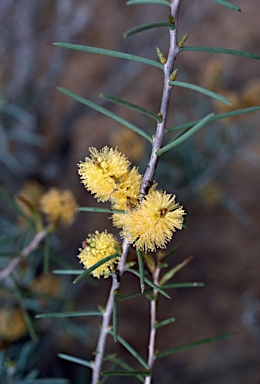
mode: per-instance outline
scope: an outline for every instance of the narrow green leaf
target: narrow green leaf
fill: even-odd
[[[40,379],[34,378],[27,378],[22,381],[17,382],[17,384],[70,384],[70,382],[68,379],[60,378],[55,378],[57,379],[51,378],[44,378]]]
[[[103,376],[138,376],[140,375],[145,376],[149,376],[150,374],[150,372],[148,371],[136,371],[114,370],[109,370],[107,371],[102,371],[100,374]]]
[[[258,111],[260,110],[260,106],[253,106],[255,107],[251,107],[237,110],[221,114],[213,116],[212,117],[209,122],[211,122],[226,118],[232,117],[238,115],[256,111]],[[171,128],[167,129],[167,133],[174,131],[180,130],[184,130],[193,126],[201,121],[202,120],[196,120]]]
[[[188,288],[199,287],[203,287],[206,285],[202,282],[187,282],[183,283],[179,283],[167,284],[163,285],[164,290],[165,289],[176,288]]]
[[[149,366],[147,364],[143,359],[131,345],[127,342],[126,342],[119,334],[117,339],[120,344],[123,345],[126,350],[146,369],[149,369]],[[114,334],[110,331],[108,332],[112,335]]]
[[[171,7],[171,3],[170,1],[158,0],[130,0],[125,4],[129,5],[133,5],[146,4],[153,4],[164,5],[170,7]]]
[[[150,65],[158,68],[162,70],[164,69],[163,65],[153,60],[148,59],[134,55],[116,51],[105,49],[89,46],[75,44],[56,42],[58,43],[54,43],[54,45],[59,47],[76,50],[92,53],[110,56],[118,58],[125,59],[142,63]]]
[[[118,338],[118,304],[117,306],[119,299],[119,294],[118,290],[114,290],[113,295],[113,333],[114,341],[117,342]]]
[[[90,207],[81,207],[77,209],[83,212],[89,212],[106,213],[114,213],[121,214],[126,212],[122,210],[115,210],[107,208]]]
[[[169,81],[169,85],[172,86],[178,86],[196,91],[206,95],[210,97],[218,100],[224,103],[225,104],[230,105],[232,104],[229,100],[222,96],[216,93],[202,87],[192,84],[184,82],[174,81]]]
[[[140,283],[141,293],[143,293],[145,289],[145,287],[144,280],[145,282],[144,274],[144,270],[143,259],[142,254],[140,250],[136,249],[138,261],[139,269],[140,279]]]
[[[102,312],[98,311],[84,311],[82,312],[69,312],[59,313],[55,313],[39,314],[34,317],[39,319],[43,318],[59,318],[70,317],[89,316],[103,316]]]
[[[155,23],[145,24],[132,28],[124,33],[123,36],[124,37],[126,38],[132,35],[142,31],[154,28],[163,27],[167,27],[171,30],[173,30],[175,29],[175,25],[168,22],[159,22]]]
[[[100,261],[96,263],[91,267],[89,268],[85,271],[73,281],[73,284],[75,284],[79,282],[82,279],[88,275],[97,268],[99,267],[108,261],[122,255],[115,253],[106,257]]]
[[[167,356],[183,350],[189,349],[197,346],[200,345],[213,342],[219,340],[223,339],[228,338],[234,335],[233,333],[227,333],[215,337],[202,339],[197,341],[182,345],[169,350],[163,352],[157,353],[156,357],[159,358]]]
[[[208,115],[202,119],[195,125],[187,131],[182,134],[177,138],[173,139],[170,143],[161,148],[162,149],[157,150],[156,155],[159,156],[180,144],[194,134],[212,119],[214,115],[212,114],[210,114]]]
[[[114,363],[115,365],[125,369],[126,370],[130,371],[133,370],[132,367],[121,359],[117,357],[115,356],[117,355],[110,355],[112,356],[108,356],[103,360],[108,360]],[[140,377],[136,377],[142,382],[144,382],[144,380],[143,376],[138,376]]]
[[[77,95],[70,91],[66,89],[59,87],[58,86],[58,90],[63,93],[72,98],[84,104],[111,118],[134,131],[146,139],[151,143],[152,143],[152,138],[141,129],[138,127],[132,124],[126,120],[120,117],[106,109],[93,102],[78,95]]]
[[[145,109],[133,103],[131,103],[120,98],[109,96],[108,96],[104,94],[100,94],[100,97],[103,99],[126,107],[148,116],[152,118],[158,122],[159,123],[163,122],[162,121],[162,118],[156,114]]]
[[[146,284],[157,290],[159,292],[164,296],[169,299],[171,299],[171,297],[159,286],[150,281],[149,279],[145,278],[144,280]],[[126,270],[134,274],[139,277],[140,280],[140,276],[139,272],[138,272],[133,269],[130,268]]]
[[[86,366],[87,367],[93,369],[93,364],[90,362],[86,360],[69,355],[61,353],[59,353],[58,356],[59,357],[65,360],[76,363],[80,365]]]
[[[192,257],[188,257],[190,258],[187,258],[182,262],[178,264],[167,272],[164,275],[160,280],[159,282],[160,286],[162,286],[169,280],[179,271],[187,265],[192,259]]]
[[[82,270],[53,270],[52,272],[53,274],[64,275],[79,275],[84,273],[86,271]]]
[[[232,10],[239,11],[241,11],[241,7],[240,9],[239,7],[228,2],[223,0],[212,0],[219,4],[224,6]]]
[[[171,318],[173,317],[166,319],[160,322],[158,322],[154,324],[154,328],[157,329],[161,327],[165,326],[176,321],[176,318]]]
[[[178,52],[190,51],[209,52],[215,53],[226,54],[231,55],[238,56],[260,60],[260,55],[258,55],[242,51],[238,50],[231,49],[227,48],[221,48],[205,46],[184,46],[178,50],[180,51]]]

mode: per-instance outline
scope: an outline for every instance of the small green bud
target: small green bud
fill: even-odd
[[[161,64],[165,65],[167,60],[161,51],[158,47],[156,47],[157,55],[161,63]]]
[[[177,77],[178,71],[179,70],[175,69],[170,76],[170,81],[174,81]]]
[[[181,48],[185,45],[184,44],[186,41],[188,37],[188,34],[185,34],[179,42],[178,45],[179,48]]]
[[[168,16],[168,22],[174,25],[175,24],[175,20],[173,16],[170,14]]]

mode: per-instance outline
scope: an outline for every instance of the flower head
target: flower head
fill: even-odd
[[[86,270],[92,266],[98,262],[109,256],[117,253],[119,246],[119,244],[116,239],[113,235],[106,232],[107,231],[100,233],[96,230],[95,234],[89,234],[85,241],[82,244],[82,248],[79,249],[80,253],[79,253],[78,257]],[[116,257],[104,263],[91,272],[93,276],[99,278],[104,275],[104,279],[108,277],[115,263],[118,263],[120,257],[116,256]]]
[[[118,181],[124,175],[129,172],[130,163],[125,156],[115,149],[105,147],[99,151],[95,148],[90,148],[91,158],[85,158],[85,161],[78,164],[79,169],[78,171],[81,179],[86,189],[90,191],[98,200],[103,202],[109,200],[112,193],[116,190]]]
[[[42,212],[46,214],[50,222],[56,224],[60,221],[66,225],[70,225],[74,220],[76,213],[77,205],[75,199],[70,191],[61,191],[55,188],[53,188],[42,196],[40,203],[40,208]]]
[[[179,203],[175,203],[175,195],[167,194],[161,191],[152,191],[142,201],[138,207],[133,210],[129,210],[126,214],[121,215],[121,223],[123,227],[121,234],[123,237],[127,238],[129,242],[134,244],[139,250],[149,251],[153,251],[157,248],[165,248],[167,242],[171,240],[174,232],[178,229],[182,229],[184,211],[183,207],[179,206]]]

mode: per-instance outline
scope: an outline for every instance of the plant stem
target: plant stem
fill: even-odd
[[[171,7],[171,14],[175,22],[175,29],[169,31],[170,35],[170,44],[168,56],[166,64],[164,66],[164,84],[162,97],[160,109],[160,113],[162,118],[162,122],[157,124],[157,128],[153,143],[151,155],[144,177],[141,189],[141,196],[143,197],[148,193],[150,186],[151,188],[153,178],[156,170],[159,157],[156,155],[156,151],[161,148],[163,139],[166,131],[166,121],[168,109],[169,104],[172,90],[172,86],[169,85],[170,77],[173,71],[174,63],[178,53],[178,42],[177,38],[178,28],[178,14],[181,0],[173,0]]]
[[[115,290],[119,289],[120,285],[120,280],[119,282],[115,275],[113,279],[108,299],[104,313],[97,346],[95,354],[95,358],[93,366],[92,379],[92,384],[97,384],[99,381],[100,373],[105,351],[106,339],[108,334],[110,321],[112,313],[113,305],[113,294]],[[130,244],[127,240],[124,240],[122,245],[123,251],[119,262],[118,269],[121,277],[123,273],[124,273],[127,255],[129,250]]]
[[[156,319],[157,309],[158,295],[158,291],[155,289],[153,289],[153,298],[150,303],[150,333],[148,349],[148,363],[149,369],[152,373],[152,369],[155,361],[156,356],[155,355],[155,345],[156,333],[156,329],[154,326],[157,320]],[[153,283],[157,285],[159,284],[160,267],[159,269],[158,265],[153,274]],[[148,376],[147,376],[145,380],[145,384],[151,384],[152,376],[152,375]]]
[[[170,46],[167,61],[164,67],[164,85],[160,109],[160,113],[162,117],[162,122],[157,124],[156,134],[153,140],[151,155],[143,180],[141,187],[140,194],[141,199],[147,194],[152,184],[159,157],[156,155],[156,151],[162,146],[162,142],[166,131],[166,120],[172,89],[172,88],[169,84],[170,78],[178,51],[177,31],[178,15],[181,0],[172,0],[171,10],[171,14],[175,22],[175,30],[170,30]],[[114,277],[110,291],[104,314],[98,341],[93,367],[92,380],[92,384],[98,384],[99,380],[102,363],[105,351],[106,342],[113,306],[113,292],[120,287],[120,282]],[[122,275],[125,269],[126,259],[130,245],[128,241],[124,239],[123,244],[123,250],[119,265],[120,276]],[[149,346],[149,361],[152,367],[154,361],[154,347],[156,331],[152,325]],[[151,315],[151,325],[154,324],[156,313],[156,304],[158,292],[154,289],[154,300],[152,300]],[[146,384],[151,383],[151,378],[146,382]]]

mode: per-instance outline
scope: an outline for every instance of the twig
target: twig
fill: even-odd
[[[40,243],[48,233],[48,228],[45,228],[36,234],[32,241],[22,250],[20,255],[13,259],[3,271],[1,271],[0,276],[0,281],[9,276],[20,263],[25,258],[31,253],[38,247]]]
[[[100,372],[105,350],[107,334],[108,334],[110,321],[113,307],[113,294],[115,290],[119,289],[120,285],[120,281],[115,276],[113,280],[105,310],[103,314],[103,318],[99,336],[97,347],[95,354],[95,358],[93,366],[92,380],[92,384],[97,384],[99,380]],[[118,268],[121,277],[125,269],[126,260],[130,245],[130,243],[126,240],[124,240],[122,245],[123,249]]]
[[[150,372],[152,372],[152,370],[155,360],[156,356],[155,355],[155,345],[156,333],[156,329],[154,326],[156,323],[157,306],[158,298],[158,291],[155,289],[153,289],[153,298],[150,303],[150,332],[148,350],[148,364]],[[153,274],[153,283],[157,285],[159,284],[160,267],[159,269],[158,265]],[[151,375],[146,377],[145,382],[145,384],[151,384],[152,377],[152,373]]]
[[[178,52],[177,29],[178,12],[179,10],[181,0],[174,0],[171,7],[171,14],[175,22],[175,30],[170,31],[170,46],[167,61],[164,67],[164,85],[161,103],[160,112],[162,118],[162,122],[158,124],[152,147],[151,156],[143,180],[140,191],[141,199],[147,194],[152,184],[158,161],[158,157],[155,152],[161,147],[166,129],[166,121],[169,103],[171,95],[172,87],[169,86],[170,76],[172,73],[175,60]],[[103,315],[103,319],[96,351],[96,354],[93,366],[92,380],[92,384],[97,384],[98,382],[105,350],[106,341],[113,305],[113,291],[120,288],[120,283],[114,277],[105,311]],[[127,240],[124,240],[123,245],[123,252],[120,260],[119,267],[120,275],[122,275],[125,269],[125,265],[128,252],[130,245]],[[153,365],[154,357],[154,353],[155,331],[153,332],[151,327],[151,337],[150,344],[151,350],[149,360],[151,359],[151,366]],[[156,316],[156,311],[154,308],[151,313],[154,316]],[[157,295],[155,291],[153,295]]]

